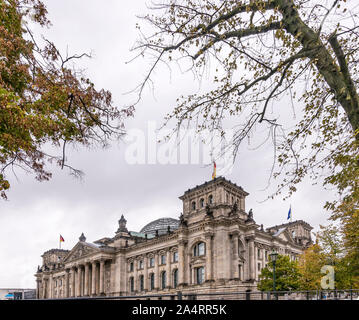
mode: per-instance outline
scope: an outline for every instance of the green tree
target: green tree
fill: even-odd
[[[63,168],[69,168],[72,174],[79,175],[80,171],[73,168],[66,162],[66,147],[71,144],[80,144],[85,146],[97,144],[103,146],[107,144],[109,139],[121,137],[124,133],[123,119],[132,113],[132,109],[120,110],[113,106],[111,93],[103,89],[97,90],[91,81],[72,65],[75,60],[89,55],[86,54],[69,56],[62,56],[54,44],[47,39],[40,43],[35,40],[36,37],[29,27],[31,21],[45,27],[50,25],[44,4],[38,0],[0,0],[0,196],[6,199],[6,192],[10,187],[8,172],[15,168],[21,168],[35,174],[37,180],[48,180],[52,175],[46,168],[47,161],[54,162]],[[60,155],[49,155],[44,150],[44,144],[50,144],[61,149]]]
[[[325,226],[320,226],[320,230],[316,235],[317,240],[321,248],[321,254],[324,258],[323,264],[331,265],[334,267],[335,275],[335,289],[348,289],[357,287],[359,273],[358,269],[359,263],[357,259],[358,255],[356,250],[351,250],[352,247],[346,246],[345,235],[342,230],[348,231],[351,229],[344,227],[340,228],[332,224]],[[351,218],[355,217],[354,213]]]
[[[300,290],[320,290],[321,286],[321,279],[324,275],[321,273],[321,269],[326,263],[326,257],[323,253],[322,249],[318,243],[315,243],[305,250],[299,257],[298,264],[298,268],[300,275]]]
[[[288,256],[278,255],[276,263],[276,269],[275,273],[276,281],[276,291],[284,291],[297,290],[299,287],[300,276],[298,268],[298,265],[296,261],[291,261]],[[258,289],[262,291],[273,291],[273,265],[270,260],[268,264],[265,268],[263,268],[259,277]]]
[[[135,47],[140,56],[155,57],[143,82],[139,87],[139,98],[146,83],[150,81],[152,73],[160,63],[176,63],[189,69],[203,82],[205,72],[213,65],[213,72],[208,75],[210,89],[206,92],[193,93],[186,97],[179,97],[177,106],[165,119],[166,123],[173,120],[177,123],[176,130],[190,122],[195,124],[199,132],[206,129],[224,131],[223,125],[226,119],[233,119],[236,123],[233,143],[235,154],[244,139],[266,129],[274,145],[275,154],[272,175],[275,179],[281,177],[276,195],[286,191],[287,197],[295,192],[298,184],[308,174],[313,180],[324,177],[324,185],[334,186],[338,192],[337,200],[327,203],[325,208],[334,211],[348,204],[355,205],[357,211],[359,199],[359,99],[357,89],[359,81],[358,63],[359,59],[358,8],[345,0],[320,1],[316,0],[178,0],[166,0],[153,5],[154,14],[147,14],[142,18],[156,30],[152,34],[141,29],[141,37]],[[295,110],[296,122],[294,126],[282,121],[289,105]],[[280,99],[289,103],[277,104]]]

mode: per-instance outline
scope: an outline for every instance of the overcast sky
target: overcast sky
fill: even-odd
[[[17,177],[10,175],[12,188],[8,195],[9,201],[0,201],[0,288],[20,287],[35,288],[35,273],[43,252],[59,246],[59,234],[64,237],[63,249],[70,249],[76,244],[81,233],[91,242],[101,238],[114,236],[121,213],[126,217],[129,230],[138,231],[147,223],[161,217],[178,217],[182,209],[181,201],[177,198],[188,189],[211,179],[212,168],[204,164],[129,164],[125,155],[129,144],[122,140],[105,150],[80,148],[69,150],[68,160],[71,165],[84,171],[86,175],[82,181],[73,179],[67,172],[54,168],[53,179],[48,182],[37,182],[33,176],[17,171]],[[48,30],[40,30],[65,53],[67,47],[70,53],[93,52],[93,59],[80,62],[86,68],[86,72],[98,88],[102,87],[112,91],[116,105],[121,106],[133,102],[135,96],[126,94],[140,82],[148,65],[146,61],[140,60],[126,64],[134,55],[130,50],[138,36],[134,25],[139,21],[135,16],[148,12],[144,1],[93,0],[81,1],[54,1],[46,0],[52,27]],[[304,219],[316,229],[321,224],[325,224],[329,214],[323,209],[324,202],[332,197],[332,192],[325,190],[320,185],[312,186],[309,180],[300,185],[297,193],[289,200],[283,201],[281,197],[263,202],[274,188],[274,184],[266,189],[273,155],[271,144],[252,151],[254,145],[244,145],[240,150],[234,168],[224,176],[241,186],[251,194],[247,197],[246,210],[253,208],[255,222],[266,227],[287,222],[287,212],[291,203],[294,220]],[[164,115],[174,106],[177,96],[194,92],[196,84],[190,74],[181,74],[174,68],[171,77],[166,69],[159,69],[155,75],[155,91],[146,90],[141,102],[137,107],[135,117],[126,121],[126,127],[129,131],[138,130],[147,131],[148,121],[155,121],[160,125]]]

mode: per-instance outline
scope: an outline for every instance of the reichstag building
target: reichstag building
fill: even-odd
[[[137,296],[153,294],[166,294],[179,292],[188,293],[245,292],[255,291],[259,275],[269,261],[269,255],[272,249],[295,260],[311,242],[311,234],[312,226],[301,220],[275,226],[265,229],[255,222],[252,210],[246,211],[245,200],[248,193],[234,183],[221,176],[186,191],[179,199],[183,201],[183,212],[178,219],[164,218],[153,221],[142,228],[139,232],[128,231],[125,217],[121,215],[118,228],[113,237],[106,237],[90,243],[82,233],[78,242],[71,250],[52,249],[42,254],[43,262],[35,274],[37,285],[37,299],[80,297],[107,296]]]

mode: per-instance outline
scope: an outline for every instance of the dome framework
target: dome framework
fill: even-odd
[[[141,229],[140,233],[155,235],[157,229],[159,235],[167,233],[169,226],[171,231],[178,229],[180,221],[176,219],[172,218],[161,218],[151,222],[146,225]]]

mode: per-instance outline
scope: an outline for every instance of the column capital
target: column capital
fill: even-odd
[[[239,237],[239,233],[240,234],[238,230],[236,230],[229,233],[229,235],[231,235],[235,237]]]
[[[205,232],[204,235],[206,239],[212,238],[214,236],[214,232],[208,231],[209,232]]]
[[[178,242],[179,245],[183,245],[183,246],[187,245],[188,241],[183,239],[180,239]]]
[[[245,239],[245,240],[250,241],[254,241],[255,239],[255,235],[248,235],[250,236],[246,236]]]

